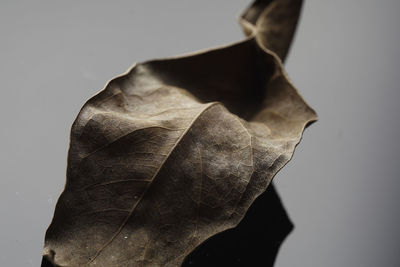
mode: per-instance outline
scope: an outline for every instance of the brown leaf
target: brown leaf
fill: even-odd
[[[190,252],[211,236],[237,225],[257,196],[264,192],[277,171],[289,161],[306,125],[316,119],[316,114],[304,101],[289,80],[280,61],[286,56],[300,11],[301,1],[276,0],[272,1],[256,1],[240,19],[248,38],[236,44],[187,56],[147,62],[135,65],[128,73],[109,82],[105,89],[86,103],[72,126],[66,186],[58,201],[53,220],[46,234],[44,255],[52,264],[62,266],[179,266]]]

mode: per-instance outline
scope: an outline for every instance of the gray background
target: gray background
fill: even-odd
[[[399,98],[400,54],[399,50],[400,0],[341,0],[333,1],[307,0],[305,4],[296,37],[286,65],[290,76],[305,98],[319,112],[320,120],[309,128],[291,163],[276,176],[276,182],[281,196],[296,227],[281,249],[276,266],[333,266],[390,266],[400,266],[400,211],[398,207],[400,183],[398,152],[400,148]],[[0,266],[39,266],[44,235],[52,216],[56,200],[62,190],[65,180],[66,160],[70,127],[80,108],[88,98],[103,88],[108,80],[126,71],[134,62],[180,54],[233,42],[242,38],[242,32],[235,19],[250,2],[243,0],[162,0],[101,1],[97,0],[73,1],[0,1],[0,69],[1,81],[0,112],[1,119],[0,182]]]

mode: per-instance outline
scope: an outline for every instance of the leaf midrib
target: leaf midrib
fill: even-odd
[[[121,225],[109,240],[101,246],[93,257],[85,264],[88,265],[94,261],[106,247],[112,243],[113,241],[119,234],[125,226],[139,204],[157,176],[162,168],[165,164],[169,158],[172,153],[184,137],[194,124],[207,110],[216,105],[220,105],[220,102],[211,102],[206,105],[203,110],[202,110],[196,115],[171,149],[150,180],[149,184],[146,187],[142,194],[132,207],[129,213]]]

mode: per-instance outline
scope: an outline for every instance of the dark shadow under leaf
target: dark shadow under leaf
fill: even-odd
[[[182,266],[187,267],[214,266],[273,266],[275,260],[280,246],[284,240],[292,230],[293,226],[282,204],[274,185],[270,185],[262,195],[258,197],[249,209],[243,219],[237,227],[230,229],[212,237],[206,241],[201,245],[187,257]]]

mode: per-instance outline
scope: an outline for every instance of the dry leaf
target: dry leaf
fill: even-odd
[[[272,1],[256,1],[240,19],[248,38],[241,42],[225,47],[182,57],[151,61],[135,65],[128,73],[109,82],[105,89],[86,103],[72,126],[66,186],[58,201],[53,220],[46,234],[44,257],[56,266],[180,266],[187,255],[211,236],[237,225],[257,196],[264,192],[276,172],[289,161],[306,125],[316,119],[316,114],[304,101],[288,79],[281,62],[288,50],[298,17],[302,1],[276,0]]]

